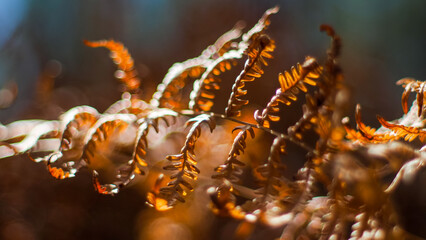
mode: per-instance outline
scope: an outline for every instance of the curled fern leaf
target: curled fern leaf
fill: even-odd
[[[302,139],[302,132],[305,130],[311,129],[318,120],[317,115],[318,117],[318,107],[315,100],[311,95],[307,94],[305,95],[306,101],[306,102],[302,107],[303,112],[303,116],[293,125],[288,128],[287,131],[289,135],[296,138],[297,139]]]
[[[267,10],[259,20],[254,27],[242,36],[242,41],[240,42],[238,47],[240,51],[244,51],[247,53],[248,57],[243,70],[236,79],[232,88],[232,92],[228,101],[228,105],[225,110],[225,113],[227,117],[240,116],[242,106],[248,104],[248,101],[241,98],[247,94],[247,91],[243,89],[246,82],[252,81],[256,78],[258,78],[263,74],[262,65],[268,66],[264,58],[272,58],[271,52],[273,52],[275,48],[275,42],[266,35],[263,34],[264,30],[270,25],[269,19],[271,15],[276,13],[279,11],[279,7],[277,6]]]
[[[233,48],[233,40],[241,36],[242,24],[237,24],[234,28],[224,34],[212,45],[211,45],[204,50],[199,57],[187,60],[181,63],[175,63],[168,71],[161,84],[158,85],[157,90],[149,103],[154,107],[176,109],[181,109],[185,107],[181,102],[181,91],[186,85],[189,78],[199,78],[206,70],[210,65],[210,72],[222,61],[214,61],[216,60],[224,55],[229,49]]]
[[[404,138],[405,140],[410,142],[414,140],[415,138],[419,137],[420,141],[424,142],[426,139],[426,131],[422,128],[412,127],[396,124],[391,123],[387,121],[382,117],[378,115],[377,116],[378,120],[382,126],[391,130],[395,133],[396,137],[400,138]]]
[[[231,49],[237,47],[235,42],[232,42],[236,39],[240,37],[242,33],[242,29],[244,28],[244,24],[240,22],[237,22],[237,23],[232,29],[225,33],[217,39],[215,43],[209,46],[202,52],[201,56],[202,56],[207,59],[212,59],[214,60],[222,56]]]
[[[149,127],[152,126],[157,133],[159,130],[158,128],[159,120],[162,119],[168,127],[170,124],[166,117],[171,116],[174,120],[177,116],[177,113],[171,110],[167,109],[158,109],[152,112],[145,118],[138,120],[139,126],[136,139],[136,144],[134,149],[131,163],[133,166],[135,173],[140,174],[144,174],[143,170],[140,168],[148,166],[147,162],[145,161],[145,157],[148,146],[148,141],[147,136],[149,132]]]
[[[25,138],[26,135],[36,126],[45,121],[41,120],[19,120],[21,121],[17,121],[4,125],[0,124],[0,141],[9,143],[13,143],[18,142]]]
[[[213,100],[215,96],[214,91],[220,89],[218,75],[227,70],[230,70],[234,62],[233,60],[241,58],[242,56],[241,52],[234,50],[226,53],[222,56],[217,59],[212,63],[209,66],[203,74],[200,79],[195,81],[193,90],[190,95],[189,108],[197,112],[202,111],[209,111],[213,105]]]
[[[115,75],[124,85],[126,92],[135,93],[139,92],[140,80],[137,76],[137,72],[134,68],[134,62],[132,58],[127,49],[123,45],[122,43],[111,40],[90,41],[84,40],[84,42],[87,46],[96,48],[99,47],[104,47],[111,51],[111,57],[116,65],[117,65],[118,69]]]
[[[87,106],[80,106],[71,109],[65,113],[62,117],[62,124],[65,125],[62,135],[61,146],[60,150],[68,150],[75,147],[78,143],[74,143],[74,139],[78,140],[82,138],[85,134],[88,129],[95,123],[98,118],[99,113],[94,108]]]
[[[122,168],[131,168],[128,163],[132,152],[136,129],[134,125],[136,118],[134,115],[126,114],[115,114],[106,116],[97,121],[95,125],[90,130],[86,137],[86,144],[83,153],[82,158],[87,165],[92,171],[96,188],[100,193],[107,194],[118,194],[119,188],[130,182],[129,178],[133,178],[132,174],[124,176],[121,174],[124,172]]]
[[[247,50],[248,58],[246,62],[242,71],[236,79],[234,84],[232,88],[232,92],[229,98],[228,105],[225,110],[226,116],[230,117],[237,116],[241,115],[241,107],[248,104],[248,100],[242,99],[247,93],[247,91],[243,89],[245,87],[245,83],[253,81],[257,78],[261,77],[263,73],[262,65],[268,66],[267,65],[266,59],[272,58],[271,52],[273,52],[275,48],[275,42],[266,35],[261,35],[256,38],[253,41],[250,45]]]
[[[332,41],[330,49],[327,52],[328,57],[327,60],[326,65],[325,63],[327,70],[331,73],[336,71],[340,71],[340,69],[336,69],[338,66],[335,61],[336,59],[340,54],[342,43],[340,36],[336,34],[334,29],[331,26],[324,24],[320,26],[320,31],[326,32],[325,33],[329,36],[330,36]]]
[[[123,99],[120,100],[111,105],[104,113],[105,114],[131,114],[135,115],[140,118],[145,117],[148,113],[152,111],[152,107],[149,104],[142,100],[134,98],[131,98],[127,96],[123,96]]]
[[[99,117],[98,113],[95,109],[88,106],[81,106],[71,109],[62,115],[62,120],[63,130],[61,142],[59,150],[43,158],[46,160],[48,169],[52,176],[59,179],[74,177],[76,173],[82,165],[81,164],[81,159],[85,142],[86,135],[91,127],[95,124]]]
[[[276,92],[276,93],[271,99],[268,103],[266,108],[260,113],[258,109],[254,114],[256,120],[259,124],[269,128],[269,121],[279,121],[280,117],[276,115],[279,113],[279,104],[280,102],[288,105],[297,100],[296,94],[300,91],[307,92],[307,88],[304,84],[315,86],[316,84],[315,80],[320,76],[322,69],[318,64],[315,59],[311,57],[307,57],[302,65],[298,63],[296,67],[291,67],[291,73],[287,71],[280,73],[278,78],[281,86]]]
[[[402,95],[401,101],[403,110],[406,115],[408,112],[408,98],[410,93],[412,92],[416,92],[416,100],[418,108],[418,116],[420,117],[423,111],[424,96],[425,98],[424,92],[426,91],[425,87],[426,85],[426,81],[422,82],[411,78],[404,78],[398,81],[397,80],[397,85],[402,85],[405,89]]]
[[[364,124],[361,119],[361,106],[358,104],[356,108],[356,112],[355,116],[357,125],[359,132],[352,129],[349,125],[349,119],[345,117],[342,121],[343,125],[347,133],[347,138],[354,141],[358,141],[362,143],[382,143],[397,140],[401,137],[397,136],[390,131],[382,133],[377,133],[375,128],[372,128]]]
[[[61,129],[59,121],[30,120],[20,120],[22,121],[17,121],[4,126],[5,125],[0,125],[0,158],[10,157],[17,154],[21,154],[31,150],[31,152],[38,151],[40,150],[38,149],[35,149],[40,141],[44,139],[55,139],[59,142],[58,138],[60,134]],[[54,151],[58,149],[59,144],[55,144],[47,149],[40,149],[42,151]],[[38,162],[45,160],[37,158],[38,159],[32,159]]]
[[[15,148],[17,152],[22,153],[26,152],[30,150],[34,147],[36,147],[36,145],[39,141],[40,139],[47,138],[58,138],[60,133],[60,122],[58,121],[44,121],[34,126],[34,127],[25,137],[22,141],[15,143],[10,144]]]
[[[181,91],[187,83],[187,80],[189,77],[194,78],[198,78],[205,70],[207,66],[211,60],[207,59],[203,56],[187,60],[181,63],[175,63],[168,71],[162,82],[158,85],[157,90],[154,94],[150,102],[153,107],[176,109],[181,109],[185,107],[181,102],[180,95]]]
[[[168,206],[172,206],[176,204],[176,201],[185,202],[184,197],[194,188],[191,182],[197,180],[200,170],[196,167],[197,161],[195,157],[195,144],[201,133],[201,127],[203,123],[208,124],[211,132],[215,128],[215,124],[214,120],[210,115],[202,114],[187,121],[187,126],[191,126],[184,145],[180,152],[180,154],[167,156],[166,159],[172,163],[165,166],[164,169],[174,171],[175,173],[169,177],[173,180],[167,184],[168,186],[160,189],[160,197],[168,201]]]
[[[280,193],[280,189],[285,183],[281,180],[283,167],[285,166],[281,163],[281,159],[280,155],[286,153],[285,149],[286,145],[283,138],[277,137],[273,141],[267,163],[258,167],[255,171],[259,173],[262,188],[258,189],[256,193],[261,194],[261,198],[257,198],[257,202],[263,204],[267,201],[274,197],[284,193]]]
[[[252,41],[262,34],[266,28],[270,25],[270,19],[271,15],[278,13],[280,7],[276,6],[275,7],[268,9],[253,27],[246,33],[242,36],[242,44],[246,44]]]
[[[242,172],[242,168],[241,170],[240,167],[245,165],[244,163],[237,159],[238,156],[244,153],[244,149],[246,148],[246,139],[249,132],[252,138],[254,138],[254,131],[252,127],[246,125],[237,127],[232,131],[241,130],[235,138],[230,151],[227,159],[224,164],[219,166],[215,168],[216,174],[211,177],[217,179],[226,179],[231,183],[235,183],[239,181],[239,176]]]
[[[318,93],[321,97],[320,101],[325,102],[324,105],[328,105],[328,109],[333,109],[335,104],[338,91],[342,90],[344,77],[340,66],[337,59],[340,55],[342,43],[340,36],[336,34],[334,30],[331,26],[324,24],[320,26],[320,30],[325,32],[329,36],[331,37],[331,45],[327,52],[327,58],[324,67],[323,81],[319,83],[319,87],[321,91]],[[340,111],[327,111],[329,115]],[[341,123],[337,121],[333,121],[333,125],[338,125]]]

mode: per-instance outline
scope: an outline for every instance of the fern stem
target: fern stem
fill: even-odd
[[[313,153],[314,155],[318,155],[318,153],[316,150],[302,142],[290,136],[283,133],[278,132],[266,127],[264,127],[258,124],[254,124],[239,120],[231,117],[227,117],[226,115],[212,112],[195,112],[191,110],[182,110],[178,112],[180,115],[189,116],[196,116],[202,114],[207,114],[213,117],[231,121],[241,124],[246,125],[262,130],[278,137],[280,137],[291,142],[308,151],[309,152]]]

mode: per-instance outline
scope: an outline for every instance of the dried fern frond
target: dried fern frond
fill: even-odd
[[[277,12],[279,7],[275,7],[266,11],[264,15],[259,21],[248,33],[244,34],[243,39],[237,46],[233,41],[241,36],[242,25],[238,24],[231,30],[224,34],[212,45],[202,52],[200,56],[196,58],[190,59],[184,62],[174,64],[169,70],[161,84],[158,85],[157,90],[154,94],[150,104],[155,107],[165,107],[173,109],[180,109],[184,108],[181,103],[180,94],[181,90],[187,83],[187,77],[197,78],[207,70],[211,70],[200,78],[204,79],[194,83],[194,92],[203,91],[201,86],[197,86],[204,84],[217,86],[217,80],[213,78],[212,71],[216,75],[218,75],[217,65],[222,61],[213,61],[224,55],[230,49],[237,48],[239,53],[244,52],[249,46],[252,40],[258,37],[269,24],[269,16]],[[191,106],[197,105],[195,98],[199,100],[201,93],[197,94],[192,93]],[[200,102],[201,105],[210,106],[212,101],[204,99],[205,103]],[[226,64],[218,67],[228,69],[230,65]],[[240,54],[232,53],[237,55],[231,58],[241,58]],[[208,95],[208,99],[212,99],[211,94],[203,94]],[[198,106],[194,108],[198,109]]]
[[[11,141],[12,141],[8,146],[15,151],[15,154],[21,154],[27,151],[36,152],[54,152],[46,156],[35,158],[30,157],[33,161],[46,163],[49,172],[56,178],[61,179],[74,176],[80,165],[78,164],[80,160],[85,142],[84,141],[86,134],[92,125],[97,121],[99,114],[94,108],[87,106],[79,106],[69,110],[61,116],[61,121],[35,121],[16,122],[6,128],[8,134],[18,135],[23,134],[18,131],[13,130],[15,126],[20,128],[21,130],[25,130],[27,125],[33,128],[23,138],[15,136]],[[50,145],[45,142],[42,143],[43,139],[57,140],[59,144],[54,144],[50,149],[45,147]],[[44,149],[38,149],[40,144]],[[14,142],[16,140],[20,141]]]
[[[145,157],[148,146],[148,141],[147,136],[149,132],[149,126],[153,127],[156,132],[160,132],[158,126],[160,120],[163,120],[167,126],[170,126],[169,119],[168,121],[167,117],[172,117],[174,121],[178,114],[172,110],[166,109],[158,109],[152,112],[145,118],[139,119],[138,122],[139,125],[136,140],[136,144],[133,153],[132,160],[131,164],[133,165],[133,171],[138,174],[144,174],[142,167],[148,166],[147,162],[145,161]]]
[[[408,112],[408,98],[410,93],[412,92],[416,92],[416,100],[418,108],[418,116],[420,117],[423,111],[423,105],[425,96],[424,92],[426,91],[425,84],[426,86],[426,81],[420,81],[410,78],[404,78],[399,80],[396,84],[398,85],[402,85],[405,89],[402,95],[401,102],[404,113],[407,114]]]
[[[342,96],[346,95],[345,90],[342,83],[343,79],[343,75],[340,67],[338,64],[337,58],[340,54],[341,42],[341,38],[337,35],[332,27],[328,25],[321,25],[320,30],[326,32],[331,38],[331,45],[327,52],[327,59],[322,74],[322,78],[317,83],[319,88],[312,96],[307,94],[306,95],[306,104],[303,105],[303,116],[294,125],[289,127],[288,130],[289,135],[298,139],[302,139],[302,132],[305,130],[310,129],[316,125],[317,133],[321,133],[316,145],[320,155],[325,154],[331,142],[337,143],[334,141],[329,142],[330,138],[336,139],[335,135],[344,136],[344,131],[341,126],[341,117],[342,111],[341,109],[347,99],[343,98],[337,98],[338,95]],[[322,123],[322,127],[318,125]]]
[[[237,47],[237,43],[232,41],[237,39],[241,36],[242,32],[243,27],[244,29],[244,24],[240,22],[237,22],[233,28],[218,38],[215,43],[209,46],[202,52],[201,56],[202,56],[207,59],[212,59],[214,60],[222,56],[231,49]]]
[[[260,35],[263,33],[266,28],[270,25],[270,21],[269,19],[271,15],[278,13],[280,7],[276,6],[275,7],[268,9],[253,27],[246,33],[242,36],[242,43],[239,44],[249,44]]]
[[[347,138],[354,141],[358,141],[361,143],[385,143],[391,141],[397,140],[400,138],[392,132],[388,131],[383,133],[376,133],[376,129],[365,125],[361,119],[361,106],[358,104],[356,107],[356,111],[355,115],[357,126],[359,132],[353,129],[349,125],[349,119],[345,118],[341,121],[347,133]]]
[[[305,96],[306,100],[304,105],[302,107],[303,114],[301,118],[293,125],[288,128],[287,131],[289,135],[290,136],[294,137],[297,139],[301,140],[302,138],[302,132],[306,130],[311,129],[317,121],[318,111],[318,107],[316,101],[311,95],[307,94]]]
[[[331,44],[327,52],[327,58],[324,67],[323,81],[319,82],[319,86],[320,90],[317,95],[318,101],[323,102],[323,106],[329,109],[327,112],[330,116],[333,115],[338,116],[340,113],[340,111],[336,111],[335,106],[337,104],[336,100],[336,96],[344,89],[343,82],[344,77],[340,66],[337,59],[340,55],[342,45],[340,36],[336,34],[334,30],[331,26],[324,24],[320,26],[320,31],[324,31],[331,39]],[[333,125],[340,125],[340,119],[336,120],[337,117],[332,117]]]
[[[60,122],[58,121],[43,121],[33,127],[29,132],[20,142],[13,143],[9,144],[19,153],[24,153],[31,150],[31,149],[36,147],[40,139],[47,138],[55,138],[55,139],[59,137],[60,129]]]
[[[334,30],[331,26],[324,24],[320,26],[320,31],[324,31],[331,39],[331,45],[327,52],[327,58],[324,67],[323,81],[319,82],[318,87],[319,85],[320,90],[318,96],[320,102],[324,102],[323,105],[326,105],[329,111],[327,111],[329,115],[336,115],[341,113],[334,108],[336,103],[336,97],[338,92],[342,91],[344,78],[341,67],[338,63],[337,59],[340,55],[341,47],[342,45],[340,36],[336,34]],[[337,120],[338,117],[332,117],[333,125],[340,125],[340,119]]]
[[[268,159],[267,163],[256,168],[255,172],[259,173],[259,179],[262,186],[260,189],[256,190],[256,193],[261,194],[261,197],[257,198],[256,200],[259,204],[263,204],[268,201],[271,201],[275,196],[289,194],[280,190],[282,190],[285,184],[282,180],[282,170],[284,169],[284,165],[282,164],[280,155],[285,154],[286,152],[286,145],[284,139],[280,137],[276,137],[273,142]]]
[[[60,126],[59,121],[29,120],[21,120],[5,125],[0,125],[0,158],[5,158],[24,153],[29,151],[34,152],[51,152],[57,150],[59,146]],[[50,140],[55,140],[55,142],[44,142],[44,144],[39,144],[43,141],[48,141]],[[37,162],[42,161],[41,159],[32,159]]]
[[[21,121],[17,121],[4,125],[0,124],[0,141],[2,141],[8,143],[13,143],[18,142],[25,138],[26,135],[36,126],[45,121],[43,120],[19,120]]]
[[[280,117],[276,115],[280,112],[279,105],[280,102],[288,105],[297,100],[296,94],[300,91],[307,92],[306,84],[313,86],[317,85],[316,84],[315,79],[319,78],[322,71],[322,67],[318,64],[314,58],[310,57],[306,57],[306,58],[302,65],[298,63],[296,67],[291,67],[291,73],[287,71],[280,73],[278,77],[280,85],[275,94],[268,103],[265,109],[260,113],[258,109],[254,114],[254,116],[258,124],[269,128],[270,124],[269,121],[279,121]]]
[[[261,35],[256,38],[253,41],[250,45],[247,50],[248,58],[246,62],[242,71],[236,79],[234,84],[232,88],[232,92],[229,98],[227,108],[226,106],[225,113],[227,117],[241,116],[241,110],[242,106],[248,104],[248,100],[242,99],[247,93],[247,91],[243,89],[245,87],[245,83],[253,81],[257,78],[261,77],[263,73],[262,65],[268,66],[267,65],[266,59],[272,58],[271,52],[273,52],[275,48],[275,42],[266,35]]]
[[[215,120],[209,115],[205,114],[201,114],[187,121],[186,125],[191,127],[186,138],[184,145],[180,152],[180,154],[167,156],[166,159],[172,163],[164,167],[165,170],[169,170],[177,172],[169,177],[174,180],[168,183],[168,186],[160,189],[160,197],[168,201],[168,206],[172,206],[176,204],[176,201],[185,202],[184,197],[194,188],[190,181],[197,181],[200,171],[196,166],[197,162],[194,151],[196,142],[201,134],[201,128],[202,124],[208,124],[211,132],[215,127]]]
[[[69,110],[61,116],[62,119],[61,124],[64,126],[63,129],[61,144],[61,148],[58,150],[68,150],[74,148],[79,143],[75,143],[74,140],[79,140],[84,137],[87,130],[96,122],[99,117],[99,114],[97,110],[89,106],[79,106]]]
[[[82,158],[89,168],[93,171],[94,184],[97,191],[103,194],[114,194],[118,193],[120,187],[128,183],[133,174],[125,176],[122,175],[123,172],[121,168],[128,167],[128,162],[132,152],[136,129],[134,125],[136,118],[134,115],[126,114],[115,114],[106,116],[97,121],[87,134],[85,140],[86,144],[83,153]],[[105,183],[101,184],[99,178]]]
[[[235,63],[234,60],[242,57],[242,52],[234,50],[226,53],[222,56],[217,59],[212,63],[209,66],[203,74],[200,79],[196,80],[194,83],[193,91],[191,92],[190,97],[189,108],[196,112],[203,111],[209,111],[213,105],[213,100],[215,97],[214,91],[220,89],[219,82],[221,81],[218,77],[221,73],[227,70],[230,70],[233,64]]]
[[[334,73],[341,72],[341,68],[337,66],[336,59],[340,54],[342,43],[340,36],[336,34],[334,29],[331,26],[324,24],[320,26],[320,31],[326,32],[327,35],[331,37],[331,41],[332,40],[330,49],[327,52],[328,57],[326,63],[325,62],[326,70],[330,73]]]
[[[104,114],[117,114],[121,113],[126,114],[131,114],[135,115],[139,118],[145,117],[147,114],[153,110],[151,106],[149,104],[142,100],[130,97],[125,94],[124,93],[121,100],[117,101],[113,104],[106,110],[105,110]]]
[[[243,89],[245,85],[245,82],[254,81],[255,78],[259,78],[263,74],[262,65],[268,66],[264,58],[272,58],[271,52],[273,52],[275,48],[275,42],[266,35],[263,34],[264,30],[268,27],[270,23],[269,19],[271,15],[277,13],[280,8],[277,6],[267,10],[259,20],[255,26],[242,36],[242,40],[238,45],[239,50],[247,53],[248,57],[243,70],[236,79],[232,88],[232,92],[228,101],[228,105],[225,110],[225,114],[229,117],[240,116],[242,106],[248,104],[248,101],[241,98],[247,94],[247,91]]]
[[[190,59],[180,63],[175,63],[168,71],[162,82],[158,85],[157,90],[153,95],[150,104],[154,107],[176,109],[181,109],[185,107],[181,102],[181,92],[184,87],[187,84],[188,78],[199,78],[206,70],[211,65],[213,69],[220,61],[214,61],[223,56],[228,51],[233,48],[233,41],[241,36],[241,31],[243,27],[241,24],[236,24],[234,28],[222,35],[214,44],[207,47],[198,57]]]
[[[90,41],[84,40],[84,42],[87,46],[95,48],[99,47],[103,47],[107,48],[111,52],[110,56],[115,64],[116,64],[118,69],[115,74],[115,77],[123,83],[125,92],[129,92],[133,94],[138,93],[140,85],[140,80],[137,76],[137,72],[134,68],[134,62],[132,58],[127,49],[123,45],[122,43],[111,40]]]
[[[424,142],[426,139],[426,131],[422,129],[424,128],[411,127],[398,124],[394,124],[387,121],[382,117],[378,115],[377,116],[378,120],[382,126],[391,130],[393,131],[398,138],[404,138],[404,140],[410,142],[419,137],[420,141]]]
[[[91,127],[95,124],[99,117],[99,113],[95,109],[88,106],[80,106],[71,109],[62,115],[62,119],[61,123],[63,126],[62,137],[59,150],[43,158],[46,162],[48,169],[52,176],[58,179],[61,179],[75,176],[75,174],[81,166],[80,163],[84,148],[86,135]]]
[[[212,179],[220,179],[229,181],[231,185],[231,183],[237,183],[243,170],[239,168],[245,165],[244,163],[237,159],[237,157],[244,153],[246,146],[246,139],[249,133],[252,138],[256,137],[255,136],[254,131],[252,127],[247,125],[245,125],[234,128],[233,131],[238,130],[240,131],[235,138],[230,151],[227,159],[225,163],[215,168],[216,174],[212,175]],[[230,191],[234,191],[233,187]]]
[[[207,59],[203,56],[187,60],[181,63],[176,63],[169,69],[162,82],[157,87],[157,91],[153,95],[150,101],[151,106],[160,108],[181,109],[185,107],[181,102],[180,95],[181,91],[187,83],[187,79],[190,77],[193,78],[197,78],[202,75],[209,63],[213,60]]]
[[[248,105],[246,83],[261,77],[276,43],[265,34],[271,16],[279,10],[277,6],[266,11],[254,27],[242,36],[242,25],[238,24],[205,49],[198,57],[176,64],[171,67],[149,103],[138,98],[140,81],[137,77],[132,58],[123,44],[110,40],[92,42],[84,41],[90,47],[105,47],[111,51],[111,57],[118,68],[116,75],[124,85],[122,99],[112,104],[103,114],[88,106],[78,106],[64,113],[58,121],[20,121],[5,126],[0,123],[0,159],[26,153],[32,160],[45,164],[51,175],[59,180],[72,177],[85,166],[91,172],[94,188],[101,194],[113,195],[144,173],[147,181],[138,183],[146,191],[145,185],[151,185],[146,196],[147,204],[159,211],[171,210],[177,203],[187,201],[187,205],[167,213],[143,213],[145,228],[152,231],[152,238],[167,225],[185,232],[182,238],[188,238],[197,226],[211,224],[200,220],[207,215],[204,200],[209,196],[211,210],[218,216],[232,218],[232,225],[237,222],[234,239],[247,239],[257,230],[275,231],[283,230],[280,239],[408,239],[415,238],[401,228],[406,212],[396,214],[394,207],[401,195],[406,197],[405,188],[426,169],[426,146],[420,149],[392,141],[400,139],[411,141],[418,137],[423,143],[426,139],[424,104],[426,82],[406,78],[396,82],[405,88],[401,101],[405,115],[399,119],[389,122],[379,116],[380,129],[371,128],[361,121],[361,107],[357,105],[355,117],[358,130],[351,129],[348,118],[341,119],[349,94],[343,83],[343,74],[338,60],[341,50],[341,39],[330,25],[322,25],[320,29],[331,38],[331,45],[327,52],[327,59],[322,67],[313,57],[306,57],[305,61],[280,74],[278,78],[280,86],[264,108],[254,112],[256,123],[246,117],[232,118],[241,115],[243,106]],[[248,55],[243,68],[235,80],[224,115],[211,111],[221,80],[218,76],[244,55]],[[297,100],[299,91],[305,93],[306,102],[303,106],[303,116],[287,130],[288,134],[270,128],[270,123],[280,119],[281,104],[290,105]],[[292,150],[286,146],[292,143],[306,151],[306,158],[290,167],[301,165],[292,181],[288,179],[281,153]],[[272,145],[266,141],[247,146],[248,138],[257,139],[254,135],[255,128],[274,137]],[[219,133],[203,138],[208,125],[211,132],[215,129],[215,118],[224,121]],[[243,157],[249,150],[251,174],[242,174],[246,169]],[[185,143],[175,155],[163,156],[181,141]],[[407,107],[410,92],[416,92],[417,96],[412,108]],[[232,146],[228,149],[231,128],[236,122],[240,125],[231,131],[237,131],[233,138]],[[187,120],[185,132],[175,121]],[[193,88],[188,100],[186,88],[193,80]],[[309,95],[307,85],[316,86]],[[162,138],[162,129],[171,133]],[[200,159],[212,161],[205,164],[199,164]],[[270,147],[267,161],[261,160],[268,151]]]

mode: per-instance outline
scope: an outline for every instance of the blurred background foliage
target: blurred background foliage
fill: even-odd
[[[254,103],[263,107],[278,86],[277,74],[302,61],[307,54],[323,61],[330,39],[318,30],[321,23],[331,24],[343,40],[343,52],[341,62],[347,82],[352,91],[352,101],[362,104],[364,120],[368,125],[379,126],[374,116],[379,113],[387,119],[393,119],[402,115],[399,96],[403,90],[394,84],[399,78],[410,77],[424,80],[426,73],[426,13],[426,0],[401,1],[395,0],[324,1],[220,0],[120,0],[61,1],[53,0],[0,0],[0,122],[4,124],[21,119],[36,118],[57,119],[60,114],[71,107],[83,104],[92,106],[102,111],[119,98],[118,83],[114,79],[115,67],[109,58],[106,50],[91,49],[83,45],[82,40],[112,39],[123,42],[133,56],[142,81],[144,99],[149,99],[156,87],[173,63],[198,56],[205,47],[212,43],[223,33],[232,28],[237,21],[244,20],[248,27],[252,26],[266,9],[278,4],[281,12],[272,17],[272,23],[268,33],[277,43],[274,57],[262,78],[249,87],[249,91],[255,91]],[[235,223],[222,219],[209,220],[209,224],[195,232],[160,215],[148,228],[145,219],[154,210],[145,208],[143,194],[134,187],[129,187],[115,197],[100,196],[93,191],[89,174],[82,174],[75,179],[57,182],[40,166],[23,157],[13,160],[5,160],[0,163],[0,239],[139,239],[223,239],[235,229]],[[229,73],[224,81],[220,97],[224,103],[229,94],[231,84],[241,68],[236,68],[235,72]],[[287,116],[285,121],[292,122],[299,117],[301,112],[299,107],[297,114]],[[160,230],[169,223],[169,231],[182,234],[168,234]],[[150,228],[156,230],[154,236],[148,234]],[[352,116],[353,104],[348,109],[348,115]],[[219,111],[225,107],[219,101]]]

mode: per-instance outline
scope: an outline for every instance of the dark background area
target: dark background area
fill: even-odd
[[[308,54],[323,62],[329,45],[329,38],[319,31],[319,25],[325,23],[332,25],[343,40],[341,63],[348,85],[352,92],[352,99],[347,114],[353,116],[355,102],[363,106],[363,119],[368,124],[378,127],[375,115],[379,114],[390,120],[401,117],[400,97],[403,89],[394,83],[405,76],[423,80],[426,75],[426,1],[420,0],[406,1],[386,0],[374,1],[319,1],[315,0],[297,1],[210,0],[200,1],[196,0],[178,1],[174,0],[72,1],[0,0],[0,89],[9,90],[0,92],[0,122],[4,124],[21,119],[37,118],[54,119],[71,107],[84,104],[92,106],[101,111],[120,98],[119,86],[114,77],[115,68],[106,50],[89,48],[83,45],[82,40],[112,39],[123,42],[133,56],[138,71],[142,79],[143,97],[148,101],[170,66],[174,63],[198,56],[205,47],[212,43],[222,34],[232,28],[237,21],[244,20],[248,29],[258,20],[265,10],[276,5],[280,6],[280,12],[273,16],[268,33],[278,43],[273,57],[262,78],[248,86],[252,96],[252,104],[263,107],[278,86],[277,74],[302,61]],[[0,238],[9,239],[133,239],[147,237],[141,233],[141,210],[147,211],[144,205],[144,196],[135,187],[126,189],[115,198],[102,196],[93,191],[89,174],[84,172],[74,179],[59,182],[50,177],[43,167],[31,162],[26,157],[0,160]],[[241,65],[225,75],[216,110],[223,111],[235,77],[241,69]],[[295,106],[295,114],[286,115],[284,124],[293,122],[300,117],[301,109]],[[223,236],[213,228],[224,225],[213,221],[210,235],[214,240]],[[17,98],[12,102],[6,100],[17,88]],[[229,229],[236,225],[230,221]]]

